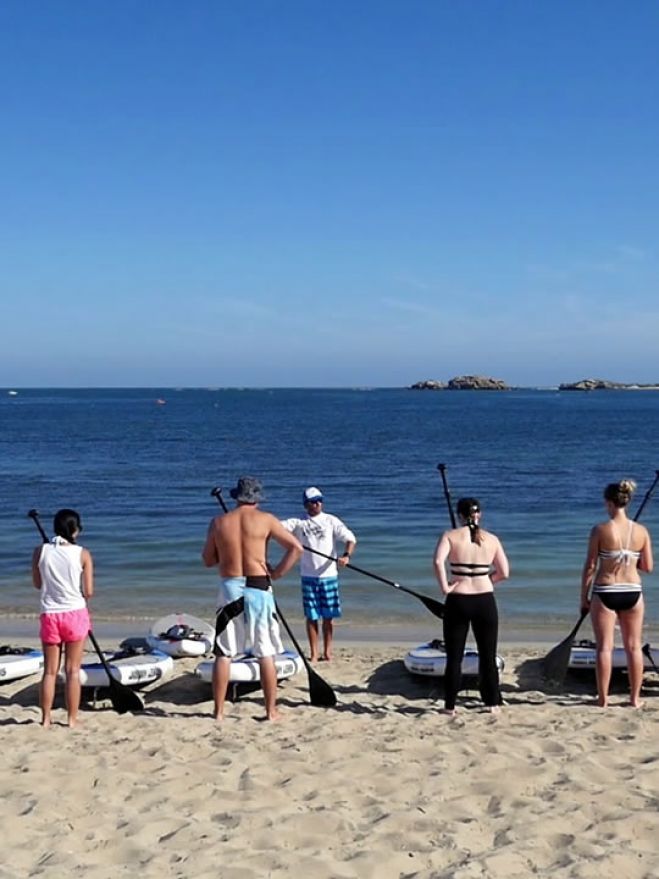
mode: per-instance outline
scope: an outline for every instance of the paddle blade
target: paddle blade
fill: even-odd
[[[316,707],[334,707],[337,703],[337,698],[334,691],[325,680],[320,677],[309,665],[307,668],[309,683],[309,691],[311,704]]]
[[[543,672],[546,679],[551,682],[557,684],[562,684],[565,678],[570,658],[571,651],[575,637],[588,612],[582,612],[576,624],[566,638],[553,648],[549,652],[545,657],[543,663]]]
[[[144,705],[139,695],[128,687],[120,683],[110,676],[109,695],[114,710],[119,714],[123,714],[129,712],[140,712],[144,710]]]
[[[418,593],[412,593],[420,600],[430,612],[440,619],[443,619],[444,613],[444,605],[436,600]]]

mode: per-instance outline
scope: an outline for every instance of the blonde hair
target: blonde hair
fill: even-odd
[[[604,491],[604,498],[612,503],[618,508],[623,508],[628,505],[635,491],[637,486],[635,481],[631,479],[623,479],[616,483],[611,483],[607,485]]]

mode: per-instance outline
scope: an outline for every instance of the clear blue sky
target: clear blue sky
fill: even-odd
[[[451,0],[230,0],[110,0],[4,0],[0,6],[0,285],[3,299],[0,338],[0,386],[398,386],[475,371],[525,385],[546,385],[588,376],[659,382],[659,99],[659,3],[598,0]]]

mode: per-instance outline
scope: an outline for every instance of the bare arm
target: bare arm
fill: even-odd
[[[451,548],[448,532],[444,532],[437,543],[433,560],[434,564],[435,574],[443,594],[448,595],[451,589],[447,578],[445,564]]]
[[[82,569],[82,593],[86,600],[88,600],[94,595],[94,571],[93,560],[91,554],[88,550],[83,549],[81,557]]]
[[[641,551],[641,555],[639,559],[638,566],[639,570],[649,573],[653,572],[653,554],[651,540],[649,533],[646,528],[646,539],[643,547]]]
[[[202,558],[206,567],[211,567],[219,565],[220,561],[215,536],[215,518],[210,523],[208,528],[206,540],[202,552]]]
[[[299,560],[303,553],[302,545],[296,537],[285,529],[273,515],[272,520],[270,535],[285,550],[285,554],[277,565],[271,570],[270,574],[271,580],[277,580],[283,577]]]
[[[599,535],[597,526],[592,529],[590,534],[586,559],[582,570],[581,585],[580,606],[582,611],[587,611],[590,606],[589,591],[595,575],[597,564],[599,545]]]
[[[498,538],[495,538],[496,542],[496,551],[492,563],[494,570],[491,576],[491,581],[493,585],[509,578],[510,574],[510,568],[508,559],[501,543]]]
[[[41,589],[42,584],[42,580],[39,568],[39,564],[42,548],[41,546],[34,548],[32,556],[32,578],[33,586],[37,589]]]

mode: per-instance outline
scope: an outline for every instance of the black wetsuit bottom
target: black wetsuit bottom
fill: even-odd
[[[479,686],[481,697],[486,706],[499,706],[502,702],[496,658],[498,631],[498,611],[493,592],[476,594],[450,593],[446,599],[443,621],[443,633],[447,659],[444,679],[445,687],[445,708],[453,711],[462,680],[462,664],[467,636],[471,624],[479,655]]]

